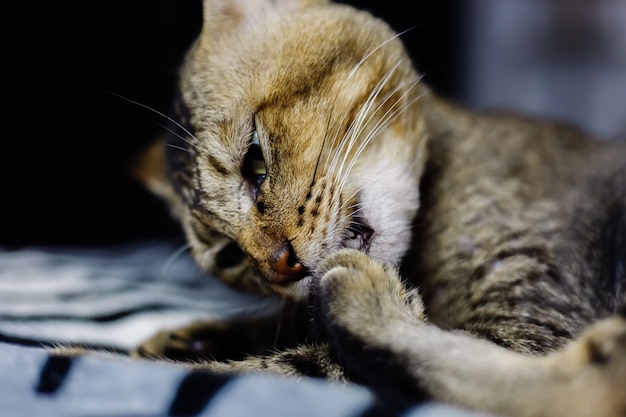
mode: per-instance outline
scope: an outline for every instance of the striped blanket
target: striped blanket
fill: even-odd
[[[42,249],[0,250],[0,375],[0,415],[33,417],[78,416],[229,416],[311,416],[336,417],[386,415],[463,417],[478,415],[441,404],[431,403],[402,408],[385,402],[364,387],[338,384],[316,379],[258,375],[227,377],[192,371],[179,365],[131,359],[120,355],[104,354],[75,358],[52,355],[45,346],[60,343],[82,344],[124,352],[159,330],[184,325],[201,318],[226,318],[234,314],[276,307],[277,300],[259,299],[235,292],[200,272],[188,255],[171,243],[145,243],[98,249]]]

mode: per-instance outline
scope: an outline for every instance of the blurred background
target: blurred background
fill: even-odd
[[[182,233],[169,217],[163,204],[132,180],[128,172],[138,154],[161,130],[159,117],[141,107],[122,100],[111,92],[168,113],[178,63],[200,26],[201,0],[158,0],[58,2],[12,0],[3,6],[9,8],[7,45],[3,49],[5,74],[3,90],[4,105],[0,153],[0,248],[51,245],[94,246],[148,239],[178,239]],[[401,36],[426,81],[443,96],[476,109],[504,107],[550,118],[571,121],[604,140],[626,135],[626,2],[618,0],[419,0],[409,4],[398,0],[347,1],[387,20],[396,31],[410,30]]]

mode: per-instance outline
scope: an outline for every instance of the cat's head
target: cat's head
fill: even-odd
[[[312,0],[204,0],[204,28],[181,68],[179,112],[180,122],[188,131],[177,128],[166,150],[169,182],[152,181],[170,199],[185,229],[198,263],[211,271],[214,254],[211,247],[211,236],[224,235],[237,243],[260,274],[259,279],[278,293],[299,297],[307,295],[311,274],[327,254],[345,247],[357,248],[387,262],[398,263],[411,239],[410,224],[419,206],[418,183],[423,167],[425,134],[420,109],[425,91],[397,35],[386,24],[367,13],[342,5]]]

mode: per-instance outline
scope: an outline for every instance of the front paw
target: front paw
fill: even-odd
[[[348,268],[356,270],[363,268],[367,268],[367,265],[373,265],[378,263],[375,260],[363,252],[355,249],[342,249],[329,255],[328,257],[324,258],[318,267],[315,274],[320,279],[324,279],[328,272],[335,268]]]
[[[221,321],[200,321],[184,327],[160,332],[142,344],[130,354],[135,357],[172,359],[178,361],[190,361],[194,362],[212,360],[239,360],[250,354],[264,354],[274,348],[274,344],[277,340],[283,343],[287,343],[287,336],[277,338],[278,322],[282,323],[282,310],[251,316],[244,316]]]
[[[387,327],[390,319],[398,318],[404,320],[424,320],[424,310],[422,302],[416,290],[408,291],[403,284],[395,267],[376,260],[364,253],[353,249],[345,249],[331,255],[323,261],[318,270],[317,276],[319,280],[315,297],[318,319],[329,327],[340,328],[343,333],[357,333],[369,332],[378,327]]]
[[[217,342],[214,333],[219,329],[215,328],[213,329],[210,323],[198,323],[188,326],[159,332],[141,344],[130,353],[132,357],[155,359],[168,359],[178,361],[196,361],[214,357],[219,354],[222,350]]]

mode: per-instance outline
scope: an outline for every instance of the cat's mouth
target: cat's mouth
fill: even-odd
[[[342,242],[342,248],[352,248],[368,253],[374,230],[368,226],[363,218],[359,216],[353,216],[352,220],[348,228],[346,237]]]

